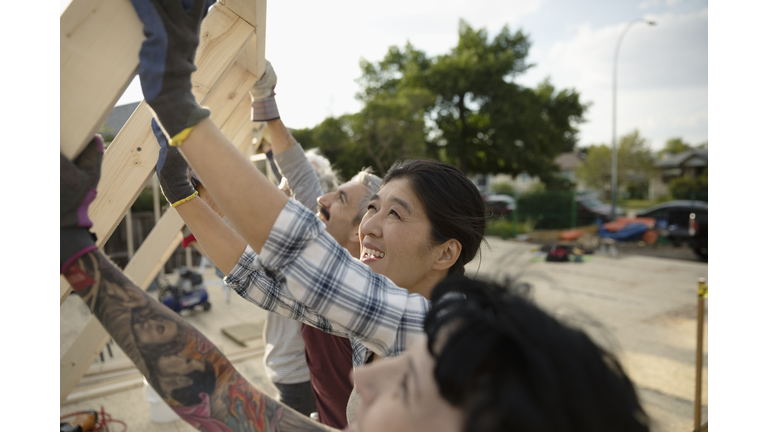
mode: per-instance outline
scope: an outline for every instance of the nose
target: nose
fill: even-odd
[[[317,202],[324,207],[328,208],[330,205],[331,197],[332,193],[328,193],[321,196],[317,198]]]
[[[372,214],[369,210],[364,216],[361,222],[360,227],[360,233],[362,238],[367,237],[365,236],[381,237],[382,232],[381,227],[379,220],[379,213],[374,213]]]

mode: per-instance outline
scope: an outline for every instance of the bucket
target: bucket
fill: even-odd
[[[144,383],[144,395],[150,407],[150,417],[153,422],[160,423],[166,423],[181,419],[162,399],[152,387],[148,383],[145,378]]]

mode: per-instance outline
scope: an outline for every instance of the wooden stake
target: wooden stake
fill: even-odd
[[[697,340],[696,363],[695,403],[694,410],[694,432],[701,432],[701,427],[702,371],[703,343],[703,330],[704,308],[704,299],[708,294],[708,287],[706,286],[704,278],[698,278],[698,300],[697,323]]]

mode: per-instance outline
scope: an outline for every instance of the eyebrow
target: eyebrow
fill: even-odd
[[[409,214],[413,213],[409,204],[403,200],[399,198],[393,196],[392,200],[404,208]]]

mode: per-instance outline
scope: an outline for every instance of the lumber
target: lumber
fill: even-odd
[[[138,64],[138,53],[144,37],[139,20],[129,0],[74,0],[60,18],[61,53],[60,68],[61,95],[60,110],[61,115],[60,152],[70,159],[78,154],[105,120],[114,105],[135,74]],[[198,103],[211,109],[211,119],[221,128],[233,115],[241,117],[240,105],[246,100],[251,104],[246,92],[264,72],[266,0],[229,0],[214,5],[201,25],[200,45],[196,54],[197,71],[192,75],[193,93]],[[97,198],[90,207],[89,214],[94,224],[92,231],[97,235],[97,246],[102,247],[153,173],[159,150],[150,127],[151,111],[143,100],[105,152]],[[173,209],[163,216],[128,264],[124,272],[142,288],[146,288],[181,240],[182,221]],[[60,360],[60,393],[62,402],[77,384],[109,338],[99,321],[92,317],[70,349]],[[60,304],[72,289],[62,277],[60,283]],[[231,139],[240,128],[235,126],[227,136]],[[232,124],[244,122],[233,118]]]
[[[117,101],[134,77],[139,64],[138,53],[144,39],[141,22],[129,0],[73,0],[60,17],[60,142],[61,152],[70,159],[79,154],[106,119]]]
[[[123,216],[153,174],[159,151],[159,147],[150,127],[152,113],[145,101],[142,101],[105,152],[102,168],[102,176],[98,186],[98,195],[89,208],[89,215],[94,224],[92,230],[97,236],[97,246],[102,247],[118,225]],[[248,90],[256,81],[256,77],[234,65],[227,72],[216,88],[207,99],[211,102],[207,105],[211,110],[211,119],[220,127],[230,116],[239,102],[245,99],[249,101]],[[67,288],[60,291],[60,305],[69,293],[68,283]]]
[[[265,66],[265,48],[266,26],[266,0],[220,0],[222,4],[227,7],[247,22],[254,28],[255,38],[248,42],[243,53],[237,60],[238,65],[247,70],[257,77],[262,77]]]
[[[123,272],[142,289],[146,289],[181,241],[182,236],[181,231],[184,225],[183,221],[174,208],[164,214],[143,242]],[[109,340],[108,334],[96,317],[92,316],[73,344],[60,360],[60,398],[63,403]],[[250,116],[246,116],[249,124]],[[245,151],[247,147],[240,150]]]

